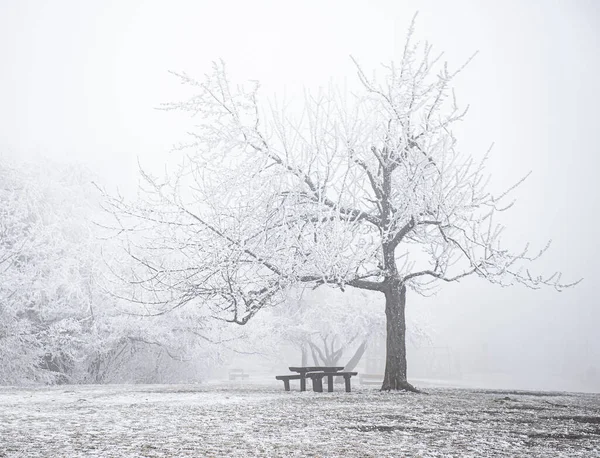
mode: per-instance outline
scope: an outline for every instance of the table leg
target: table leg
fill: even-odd
[[[328,375],[328,392],[333,392],[333,377],[332,375]]]
[[[302,376],[300,380],[300,390],[302,391],[306,391],[306,379],[303,373]]]
[[[351,392],[351,380],[350,382],[351,376],[347,375],[344,376],[345,382],[345,391],[347,392]]]
[[[285,391],[290,391],[290,385],[289,380],[285,379],[283,380],[284,384]]]
[[[313,387],[313,391],[316,392],[323,392],[322,381],[322,376],[314,376],[313,378],[312,376]]]

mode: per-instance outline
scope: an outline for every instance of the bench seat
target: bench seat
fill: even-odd
[[[322,381],[323,377],[327,377],[328,381],[328,392],[333,392],[333,378],[339,376],[343,376],[345,383],[345,392],[351,392],[351,384],[350,380],[352,376],[356,376],[358,372],[352,372],[334,371],[332,372],[307,372],[305,376],[312,379],[313,391],[318,392],[322,392],[323,390]]]
[[[305,391],[305,378],[300,374],[294,374],[292,375],[281,375],[274,377],[278,380],[283,380],[284,384],[285,391],[290,391],[290,385],[289,381],[292,380],[300,380],[301,382],[301,391]]]

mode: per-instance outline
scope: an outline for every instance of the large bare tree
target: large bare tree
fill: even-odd
[[[169,104],[163,108],[190,112],[200,122],[189,143],[180,146],[185,156],[178,168],[161,179],[142,172],[144,179],[137,202],[108,196],[108,209],[116,215],[129,252],[138,267],[124,274],[133,287],[130,300],[141,302],[159,314],[191,302],[203,305],[212,315],[243,325],[262,308],[280,303],[291,286],[325,284],[343,289],[350,287],[378,292],[385,297],[387,352],[383,390],[416,389],[407,381],[405,308],[408,289],[423,294],[440,282],[455,282],[472,274],[502,286],[522,284],[532,288],[547,286],[565,288],[559,272],[546,277],[532,275],[526,267],[546,250],[531,255],[527,246],[513,253],[500,245],[503,227],[495,222],[495,215],[511,205],[503,202],[516,185],[496,196],[487,191],[486,156],[479,161],[459,149],[451,128],[467,113],[457,106],[451,84],[458,71],[450,71],[428,44],[412,43],[412,25],[399,63],[383,66],[379,77],[368,77],[357,63],[358,89],[349,95],[335,86],[306,95],[302,109],[296,110],[275,103],[263,104],[258,100],[258,85],[238,86],[230,82],[222,62],[214,65],[213,72],[200,82],[183,74],[176,75],[196,93],[184,102]]]

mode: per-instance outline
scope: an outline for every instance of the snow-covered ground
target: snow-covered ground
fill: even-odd
[[[229,457],[250,456],[380,457],[395,456],[448,457],[487,456],[525,457],[538,456],[590,457],[600,456],[600,394],[465,390],[445,388],[430,388],[427,395],[399,393],[382,393],[373,387],[356,387],[352,393],[345,393],[339,387],[335,393],[299,392],[295,385],[289,393],[274,383],[231,383],[192,385],[150,385],[62,386],[47,388],[0,388],[0,457],[170,457],[193,456]]]

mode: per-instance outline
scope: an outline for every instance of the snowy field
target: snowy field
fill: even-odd
[[[391,456],[444,457],[448,456],[527,457],[591,457],[600,456],[600,394],[488,391],[431,388],[428,395],[381,393],[375,388],[358,387],[352,392],[321,393],[292,391],[286,393],[280,385],[222,383],[197,385],[150,385],[64,386],[48,388],[0,388],[0,457],[170,457],[193,456],[235,457],[244,456],[384,457]]]

